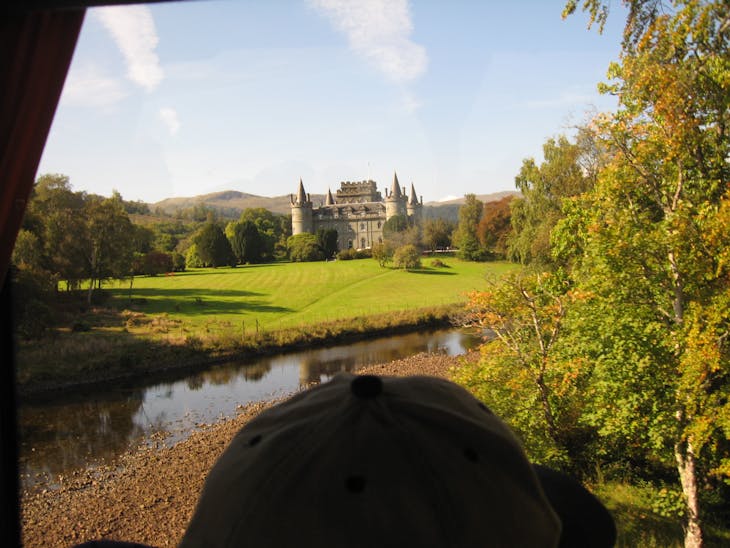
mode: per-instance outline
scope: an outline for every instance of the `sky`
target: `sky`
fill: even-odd
[[[615,98],[600,95],[597,90],[611,61],[617,60],[625,15],[619,2],[614,2],[604,34],[587,29],[587,17],[580,12],[562,21],[563,0],[318,0],[226,1],[222,0],[95,8],[88,10],[38,172],[68,174],[73,189],[108,196],[117,189],[125,199],[151,202],[230,189],[266,197],[295,193],[301,178],[307,191],[319,194],[339,188],[340,181],[376,180],[380,189],[389,188],[395,171],[402,186],[413,184],[424,202],[514,189],[514,180],[525,158],[542,159],[542,145],[550,136],[569,135],[594,112],[615,109]]]

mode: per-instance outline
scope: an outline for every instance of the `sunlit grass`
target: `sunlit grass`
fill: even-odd
[[[390,311],[446,305],[465,301],[465,292],[484,287],[484,279],[487,273],[498,275],[516,267],[508,263],[477,263],[446,259],[449,268],[427,268],[412,272],[379,267],[375,260],[365,260],[307,263],[285,263],[214,269],[199,269],[168,276],[135,278],[131,294],[123,283],[113,288],[114,306],[131,308],[149,314],[167,313],[170,318],[182,320],[187,327],[215,329],[219,323],[254,328],[257,322],[260,328],[277,329],[384,313]]]

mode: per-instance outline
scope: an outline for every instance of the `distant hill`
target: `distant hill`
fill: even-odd
[[[190,197],[169,198],[149,205],[152,210],[159,208],[169,214],[201,204],[214,208],[222,215],[226,217],[238,217],[243,210],[250,208],[264,208],[276,213],[289,214],[291,210],[290,205],[290,195],[271,197],[265,197],[231,190]],[[324,201],[325,195],[314,194],[310,197],[315,204]]]
[[[450,200],[426,202],[424,204],[423,217],[427,219],[430,218],[441,218],[455,222],[458,222],[458,210],[465,202],[464,196]],[[502,191],[495,193],[476,195],[477,199],[484,203],[497,201],[507,196],[519,197],[520,193],[516,191]]]
[[[519,196],[521,192],[515,191],[501,191],[495,193],[476,195],[477,199],[485,203],[488,202],[497,201],[507,196]],[[465,196],[448,200],[426,202],[423,206],[433,206],[456,205],[461,205],[465,203]]]
[[[149,205],[151,210],[158,208],[170,214],[202,204],[215,209],[221,216],[229,218],[237,218],[246,208],[264,208],[279,214],[287,214],[291,213],[290,202],[290,195],[267,197],[250,194],[232,190],[228,190],[190,197],[169,198]],[[424,218],[443,218],[456,221],[458,217],[458,209],[464,202],[464,197],[438,202],[433,201],[424,203]],[[484,202],[496,201],[508,195],[518,196],[519,192],[511,191],[503,191],[496,193],[477,195],[478,199]],[[324,202],[326,196],[322,194],[311,194],[311,200],[316,205]]]

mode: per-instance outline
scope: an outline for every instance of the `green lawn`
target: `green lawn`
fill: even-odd
[[[500,262],[490,263],[475,263],[446,258],[447,268],[428,267],[429,259],[425,260],[426,267],[419,271],[406,271],[379,267],[376,261],[370,259],[347,261],[304,263],[281,263],[212,269],[195,269],[170,276],[142,277],[134,279],[131,304],[126,282],[110,288],[116,307],[128,307],[149,314],[167,313],[171,319],[179,319],[191,327],[199,327],[213,322],[254,327],[257,320],[261,327],[276,329],[400,310],[435,306],[465,301],[465,292],[483,288],[485,276],[502,274],[516,267],[512,264]]]

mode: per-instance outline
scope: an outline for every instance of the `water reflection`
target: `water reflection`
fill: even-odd
[[[19,410],[20,434],[20,474],[34,478],[39,475],[56,476],[87,462],[99,462],[112,458],[128,448],[130,439],[141,438],[145,432],[133,419],[143,404],[143,392],[138,390],[125,394],[114,393],[106,395],[100,400],[69,401],[37,407],[23,407]]]
[[[40,475],[54,476],[109,460],[128,449],[146,441],[154,433],[165,433],[170,443],[182,439],[202,423],[210,423],[222,417],[235,415],[237,405],[269,399],[296,391],[300,386],[323,381],[342,371],[354,371],[365,366],[399,359],[421,352],[437,352],[455,355],[475,346],[479,341],[477,336],[455,330],[392,336],[347,345],[259,358],[254,362],[229,363],[167,382],[133,387],[120,385],[101,392],[97,391],[60,401],[22,406],[19,413],[21,442],[21,480],[25,486],[32,486]]]

